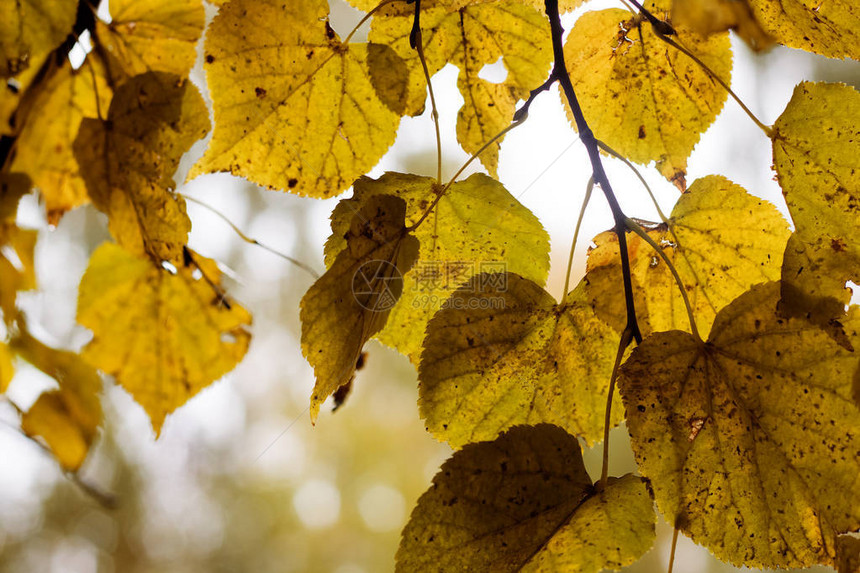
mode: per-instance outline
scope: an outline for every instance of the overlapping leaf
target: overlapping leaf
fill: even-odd
[[[225,297],[218,285],[220,277],[214,263],[187,251],[184,263],[172,274],[154,265],[149,259],[136,256],[115,244],[107,243],[96,249],[81,282],[77,312],[78,322],[93,331],[93,339],[84,349],[81,355],[89,362],[118,381],[146,411],[158,435],[166,416],[201,390],[234,368],[246,352],[251,338],[247,329],[252,319],[245,309]]]
[[[511,123],[517,101],[528,96],[529,91],[539,86],[548,77],[552,56],[548,23],[543,13],[522,3],[511,0],[491,3],[473,3],[456,9],[442,5],[433,7],[422,5],[421,18],[425,55],[429,73],[434,74],[449,62],[460,68],[458,87],[466,102],[458,114],[457,131],[458,141],[468,153],[475,153],[488,141]],[[389,45],[409,65],[409,77],[404,79],[407,95],[406,113],[413,115],[422,112],[426,94],[426,83],[422,67],[409,39],[413,23],[413,11],[374,19],[369,38],[374,42]],[[507,72],[507,79],[497,84],[481,79],[479,74],[485,65],[497,62],[501,58]],[[493,175],[497,169],[499,140],[479,156],[482,162]]]
[[[451,185],[430,216],[413,232],[422,244],[421,257],[412,271],[404,274],[403,296],[391,311],[386,327],[377,335],[380,340],[416,360],[421,349],[426,325],[452,292],[481,272],[510,271],[541,285],[547,278],[549,263],[549,238],[538,219],[515,199],[499,182],[480,173]],[[406,225],[413,225],[423,216],[442,189],[431,178],[397,173],[388,173],[377,180],[363,178],[356,182],[352,199],[341,201],[332,214],[332,234],[326,244],[326,256],[328,264],[345,247],[343,238],[353,214],[373,195],[393,194],[406,200]]]
[[[610,481],[603,493],[596,493],[584,468],[577,440],[557,427],[544,424],[536,426],[516,426],[494,441],[468,445],[445,462],[429,490],[423,494],[403,532],[396,560],[396,571],[442,571],[545,572],[562,571],[588,573],[620,568],[638,559],[653,544],[655,518],[650,494],[640,478],[630,475]]]
[[[796,226],[796,231],[787,250],[783,276],[785,300],[789,312],[796,315],[811,314],[820,324],[843,315],[843,306],[851,294],[844,288],[846,280],[860,281],[860,142],[860,128],[856,119],[860,114],[860,93],[851,87],[839,84],[811,83],[805,82],[797,86],[786,109],[774,125],[773,142],[774,165],[790,212]]]
[[[65,470],[75,471],[80,468],[97,433],[97,429],[102,420],[102,411],[100,402],[101,380],[97,372],[76,353],[50,348],[25,332],[13,340],[13,347],[20,356],[59,382],[59,389],[43,393],[22,417],[21,428],[28,436],[41,438]]]
[[[209,128],[208,112],[200,94],[190,82],[171,74],[149,72],[127,81],[116,92],[106,121],[84,118],[74,145],[75,155],[79,164],[88,165],[82,174],[94,205],[108,215],[111,232],[120,244],[138,254],[147,253],[156,258],[178,261],[190,229],[190,221],[185,212],[185,201],[172,193],[174,186],[173,176],[182,155],[193,143],[205,135]]]
[[[331,197],[346,189],[357,178],[372,168],[394,141],[399,118],[377,95],[367,69],[367,44],[343,44],[327,23],[328,5],[327,0],[309,0],[305,2],[277,2],[273,0],[233,0],[223,6],[207,31],[206,50],[207,77],[214,108],[216,129],[204,157],[193,168],[191,176],[213,171],[229,171],[266,186],[315,197]]]
[[[11,169],[27,174],[35,187],[39,190],[44,201],[49,221],[55,224],[65,212],[87,202],[88,198],[86,186],[73,150],[73,144],[84,117],[97,118],[99,112],[106,114],[111,97],[111,90],[105,77],[104,68],[99,59],[91,54],[83,67],[74,70],[68,61],[40,84],[32,99],[25,100],[18,112],[18,118],[26,117],[26,121],[18,135]]]
[[[421,4],[422,10],[440,7],[452,12],[470,6],[491,3],[499,0],[422,0]],[[414,4],[406,4],[402,2],[395,2],[383,8],[380,12],[383,16],[388,15],[396,15],[401,16],[413,14],[415,9]],[[381,0],[347,0],[350,5],[367,12],[380,5]],[[561,13],[572,11],[586,0],[559,0],[559,9]],[[544,0],[518,0],[523,4],[531,6],[538,10],[544,10]]]
[[[625,10],[611,9],[597,12],[588,12],[578,19],[565,44],[564,53],[574,87],[585,116],[596,137],[630,160],[639,163],[654,161],[662,174],[684,189],[687,159],[702,133],[709,127],[721,110],[728,94],[700,66],[687,56],[658,38],[647,23],[641,23]],[[727,33],[706,38],[679,29],[679,40],[725,81],[729,82],[732,68],[730,44]]]
[[[553,423],[593,444],[602,438],[605,405],[619,338],[617,333],[595,316],[580,290],[570,292],[561,305],[540,286],[513,273],[496,275],[481,274],[455,292],[428,325],[419,371],[419,407],[429,431],[456,448],[468,443],[494,439],[499,433],[519,424]],[[623,419],[619,400],[613,409],[613,424]]]
[[[674,0],[672,4],[672,22],[704,36],[716,34],[732,29],[752,48],[757,51],[765,50],[773,45],[774,39],[768,35],[757,20],[748,0]]]
[[[326,398],[350,381],[365,342],[383,328],[393,307],[403,292],[403,275],[408,272],[418,257],[419,241],[405,230],[406,204],[403,199],[386,195],[372,196],[351,215],[348,230],[343,235],[346,245],[337,255],[327,271],[308,291],[301,301],[302,351],[314,369],[316,382],[311,399],[310,413],[312,421],[316,420],[320,406]]]
[[[61,44],[73,30],[78,2],[75,0],[9,0],[0,2],[0,77],[11,77],[31,67],[38,67],[47,55]]]
[[[753,567],[804,567],[816,563],[833,564],[836,534],[860,528],[860,489],[856,488],[860,467],[860,409],[851,400],[852,383],[860,358],[837,344],[823,330],[802,319],[783,319],[776,313],[780,290],[778,282],[755,286],[718,314],[708,343],[697,342],[690,334],[676,331],[651,335],[633,354],[623,367],[619,383],[626,409],[628,426],[639,467],[652,484],[659,507],[670,521],[677,519],[683,530],[721,559]],[[856,341],[860,317],[855,306],[845,324],[850,336]]]
[[[707,334],[717,312],[754,284],[780,278],[783,253],[789,236],[787,223],[773,205],[749,194],[741,187],[720,176],[713,175],[696,180],[677,202],[667,224],[655,225],[647,233],[661,248],[678,271],[693,309],[697,326],[703,336]],[[628,247],[637,313],[642,331],[690,330],[687,312],[678,286],[669,268],[656,251],[637,235],[628,234]],[[621,332],[626,322],[626,311],[621,280],[622,273],[617,238],[610,230],[593,239],[597,246],[589,252],[586,289],[599,315]]]
[[[118,75],[134,76],[149,71],[159,71],[186,76],[193,65],[196,57],[195,45],[202,33],[205,23],[205,14],[201,0],[112,0],[109,4],[111,21],[108,25],[99,20],[95,28],[98,40],[110,58],[112,71]]]
[[[860,5],[850,0],[781,0],[777,2],[770,0],[749,0],[757,19],[765,30],[779,42],[790,47],[797,48],[835,58],[849,58],[860,59]]]

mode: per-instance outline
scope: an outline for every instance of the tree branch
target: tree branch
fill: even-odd
[[[597,140],[587,123],[571,82],[564,58],[562,40],[563,29],[561,24],[557,0],[545,0],[546,13],[550,21],[554,59],[554,64],[551,76],[559,81],[573,114],[580,137],[587,150],[592,166],[594,180],[601,188],[609,204],[615,223],[614,229],[619,243],[627,318],[625,330],[628,330],[637,343],[641,343],[642,337],[636,316],[626,238],[626,217],[619,204],[603,167]]]

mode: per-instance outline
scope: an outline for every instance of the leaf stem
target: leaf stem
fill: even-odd
[[[264,244],[259,241],[248,236],[244,233],[229,219],[222,213],[210,205],[194,197],[188,195],[180,194],[185,200],[196,204],[208,210],[217,216],[229,225],[232,229],[243,241],[257,246],[295,265],[308,273],[315,279],[319,279],[320,275],[312,268],[308,265],[276,250],[268,245]]]
[[[431,116],[434,122],[437,151],[437,173],[436,177],[437,183],[441,184],[442,176],[442,154],[441,137],[438,110],[429,71],[424,53],[422,36],[420,26],[417,31],[415,48],[422,66],[428,89],[431,102]],[[416,23],[418,20],[418,9],[416,3]]]
[[[677,542],[679,531],[677,524],[674,528],[671,547],[668,568],[667,573],[672,573],[676,551]]]
[[[524,122],[526,118],[522,118],[503,129],[489,140],[461,166],[458,170],[441,189],[437,194],[437,196],[424,213],[419,220],[406,230],[410,232],[415,230],[430,214],[447,191],[471,163],[478,158],[481,153],[500,138],[504,136],[510,131]]]
[[[561,300],[563,302],[568,293],[570,276],[571,274],[574,255],[579,233],[586,209],[590,200],[594,186],[594,179],[592,175],[588,180],[586,191],[579,214],[571,246],[568,260],[564,286]]]
[[[347,45],[356,32],[379,10],[388,4],[395,2],[397,0],[382,0],[379,4],[367,13],[356,25],[348,35],[342,42],[342,45]]]
[[[631,342],[633,337],[632,330],[627,326],[621,335],[610,381],[606,403],[604,423],[603,448],[603,455],[601,477],[598,486],[598,491],[604,491],[608,477],[609,451],[609,435],[611,427],[611,422],[612,402],[618,373],[624,353],[624,352]]]
[[[693,60],[698,65],[714,80],[720,84],[750,118],[769,138],[773,138],[773,128],[764,124],[755,115],[744,103],[723,79],[698,57],[673,39],[662,33],[655,28],[654,30],[657,37],[675,48]]]
[[[603,167],[596,138],[587,123],[571,82],[564,58],[562,39],[563,32],[558,7],[558,0],[545,0],[545,9],[550,22],[554,59],[554,65],[552,76],[558,79],[573,114],[580,137],[587,150],[591,163],[595,181],[601,188],[608,202],[615,221],[615,232],[618,238],[622,267],[622,275],[627,315],[626,329],[630,330],[632,338],[641,343],[642,338],[636,315],[632,287],[629,258],[627,251],[626,236],[626,217],[619,204]]]
[[[687,311],[691,332],[694,337],[698,342],[703,342],[697,328],[692,307],[689,301],[686,289],[678,273],[676,268],[665,253],[640,225],[632,219],[627,218],[627,228],[637,234],[647,243],[651,246],[667,265],[671,272],[679,289]]]
[[[660,206],[655,196],[647,182],[636,167],[626,158],[620,154],[603,142],[597,139],[598,146],[604,151],[622,162],[633,171],[646,190],[662,222],[668,224],[668,219],[662,211]]]

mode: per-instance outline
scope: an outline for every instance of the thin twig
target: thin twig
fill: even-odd
[[[580,137],[588,152],[592,167],[595,182],[599,184],[609,204],[615,223],[615,232],[618,239],[622,265],[622,276],[627,314],[626,329],[629,329],[634,340],[641,342],[642,338],[636,315],[626,238],[626,218],[616,198],[602,164],[600,153],[596,138],[587,123],[571,82],[564,58],[562,39],[563,32],[558,9],[558,0],[545,0],[546,13],[550,21],[554,59],[553,75],[558,79],[572,111]]]
[[[668,568],[667,573],[672,573],[676,551],[677,542],[679,531],[677,524],[674,528],[671,547]]]

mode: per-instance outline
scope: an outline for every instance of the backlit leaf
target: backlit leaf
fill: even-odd
[[[74,146],[75,154],[79,164],[88,165],[82,174],[94,205],[108,215],[111,231],[118,243],[137,254],[147,253],[156,258],[174,260],[179,258],[190,227],[183,199],[173,194],[174,184],[173,177],[183,153],[209,130],[208,112],[198,90],[188,81],[171,74],[150,72],[133,78],[122,85],[116,92],[106,121],[84,118]]]
[[[677,520],[694,541],[705,545],[720,559],[753,567],[804,567],[816,563],[833,564],[836,533],[855,530],[860,526],[860,491],[856,486],[860,468],[860,410],[851,400],[852,382],[860,357],[836,344],[825,332],[806,320],[781,318],[776,311],[781,287],[776,282],[755,286],[718,314],[708,343],[700,343],[684,332],[657,333],[646,339],[623,367],[619,383],[626,409],[627,422],[640,471],[651,480],[659,507],[670,522]],[[855,306],[845,326],[856,341],[860,317]]]
[[[662,174],[683,189],[688,157],[704,131],[709,127],[721,110],[727,95],[726,91],[713,80],[689,57],[660,40],[647,22],[641,23],[625,10],[612,9],[588,12],[578,19],[565,44],[564,53],[574,87],[585,116],[596,137],[633,162],[646,164],[653,160]],[[726,82],[730,81],[732,59],[728,34],[718,34],[707,39],[679,28],[678,40],[703,61]]]
[[[860,128],[856,118],[860,115],[860,94],[854,88],[840,84],[813,83],[805,82],[797,86],[785,111],[774,124],[773,143],[774,166],[796,229],[791,248],[786,251],[785,287],[788,310],[797,316],[809,313],[820,323],[840,315],[848,293],[844,290],[845,280],[860,282],[860,155]]]
[[[0,77],[9,77],[17,74],[33,65],[39,67],[45,56],[59,46],[72,31],[78,4],[77,0],[3,0],[0,4]]]
[[[0,228],[0,310],[2,310],[4,320],[8,323],[14,320],[17,315],[16,302],[17,292],[23,290],[29,290],[36,287],[36,282],[34,262],[34,251],[38,233],[33,230],[22,229],[8,223],[1,223]]]
[[[378,335],[379,340],[416,360],[421,350],[426,325],[452,292],[479,273],[506,271],[513,272],[540,285],[544,284],[549,270],[549,238],[538,219],[515,199],[499,182],[483,174],[474,174],[465,180],[454,183],[446,192],[432,214],[413,232],[422,244],[421,258],[410,272],[404,273],[403,296],[392,310],[385,327]],[[354,197],[340,202],[332,214],[332,234],[326,244],[326,257],[328,265],[344,247],[343,237],[353,214],[372,196],[383,194],[397,195],[406,201],[406,225],[414,225],[432,204],[441,189],[432,178],[398,173],[387,173],[377,180],[361,177],[354,186]]]
[[[849,58],[860,59],[860,6],[852,0],[781,0],[777,2],[770,0],[749,0],[757,19],[766,31],[782,44],[835,58]]]
[[[498,275],[481,274],[455,292],[428,325],[419,371],[419,408],[431,434],[455,447],[460,447],[467,443],[494,439],[499,433],[519,424],[553,423],[593,444],[602,439],[606,399],[620,335],[596,317],[580,291],[570,292],[561,306],[541,286],[512,273]],[[613,425],[622,420],[620,400],[614,406]]]
[[[5,393],[13,377],[14,373],[13,355],[7,345],[3,343],[0,343],[0,393]]]
[[[81,282],[77,312],[78,322],[93,331],[93,339],[81,352],[84,358],[102,371],[113,376],[147,412],[157,435],[160,431],[165,417],[186,402],[198,392],[234,368],[246,352],[250,339],[248,328],[252,318],[243,307],[226,298],[218,286],[220,277],[214,264],[198,255],[186,255],[186,265],[179,266],[174,274],[154,265],[151,260],[134,255],[116,244],[107,243],[95,250]]]
[[[326,273],[313,284],[301,300],[302,350],[315,372],[316,382],[311,399],[310,413],[312,422],[316,420],[322,401],[352,379],[365,342],[383,328],[391,310],[403,292],[403,276],[412,266],[418,257],[419,241],[407,232],[404,223],[407,205],[401,198],[384,195],[371,198],[353,213],[345,238],[346,246],[337,255]]]
[[[662,249],[676,268],[687,291],[700,334],[706,336],[717,312],[754,284],[779,279],[783,254],[789,235],[786,221],[772,204],[748,194],[744,189],[721,176],[711,175],[695,181],[679,199],[669,218],[669,225],[661,224],[648,228],[648,234]],[[667,265],[651,247],[637,235],[628,232],[628,250],[640,327],[644,334],[654,331],[690,330],[688,317],[680,291]],[[621,277],[621,266],[617,238],[614,231],[606,231],[593,239],[597,246],[588,253],[587,290],[598,314],[620,332],[625,327],[626,313]]]
[[[42,438],[65,470],[76,471],[83,462],[95,437],[102,418],[102,411],[99,399],[102,386],[102,382],[97,372],[76,353],[48,347],[25,332],[13,341],[13,347],[20,356],[59,382],[59,389],[43,393],[23,416],[21,424],[22,430],[30,436],[37,436]]]
[[[186,77],[196,58],[195,44],[201,35],[205,24],[205,14],[201,0],[110,0],[109,6],[111,21],[108,25],[98,20],[96,31],[99,41],[110,58],[112,72],[132,76],[151,71],[161,71]]]
[[[320,198],[339,194],[377,163],[395,139],[399,118],[377,95],[367,69],[368,44],[343,44],[327,22],[328,4],[325,0],[286,2],[271,0],[234,0],[224,5],[207,31],[205,65],[214,107],[216,129],[203,158],[194,166],[190,176],[226,170],[265,186]]]
[[[673,24],[686,28],[703,36],[707,36],[733,29],[752,49],[759,51],[769,48],[774,44],[774,39],[768,35],[756,19],[748,0],[674,0],[672,6],[672,20]]]
[[[442,5],[433,7],[422,5],[421,21],[425,55],[429,72],[432,76],[449,62],[460,69],[457,85],[465,101],[458,114],[457,137],[464,150],[471,154],[511,123],[517,101],[526,97],[547,78],[552,60],[548,22],[542,12],[516,1],[504,1],[491,3],[476,3],[454,10]],[[403,80],[408,94],[406,112],[413,116],[423,109],[426,91],[424,73],[416,52],[410,45],[409,38],[413,23],[413,11],[396,16],[374,18],[370,35],[371,41],[387,44],[407,63],[411,74]],[[500,84],[481,79],[479,75],[485,65],[495,63],[501,59],[508,74]],[[492,175],[496,173],[500,140],[479,157]]]
[[[422,495],[403,532],[396,559],[396,571],[423,571],[564,572],[596,573],[604,569],[617,569],[638,559],[653,544],[655,520],[651,497],[642,479],[631,475],[610,480],[602,493],[596,493],[584,468],[577,440],[558,427],[543,424],[536,426],[516,426],[494,441],[468,445],[444,463],[429,490]]]
[[[89,201],[86,186],[73,151],[73,144],[84,117],[97,118],[99,109],[103,115],[107,113],[111,95],[102,64],[96,57],[91,55],[83,66],[75,71],[67,61],[40,85],[33,98],[25,100],[18,114],[26,113],[26,120],[17,139],[12,169],[27,174],[40,192],[45,204],[49,221],[55,224],[65,212]]]

